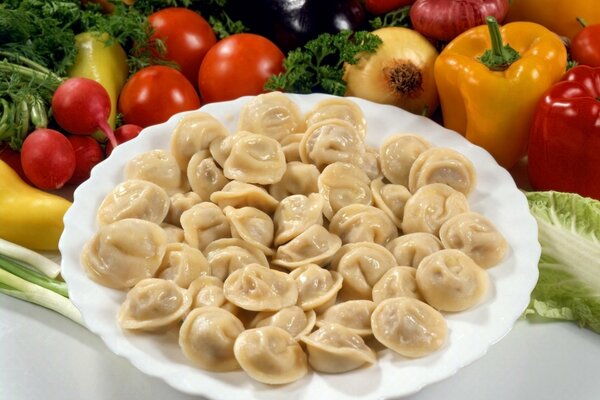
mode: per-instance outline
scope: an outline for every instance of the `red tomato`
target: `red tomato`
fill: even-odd
[[[181,71],[192,84],[196,86],[198,72],[201,62],[208,51],[216,42],[216,37],[211,27],[206,20],[194,11],[184,8],[165,8],[149,16],[148,20],[154,31],[150,39],[160,39],[166,44],[166,53],[162,58],[176,62],[181,67]]]
[[[372,14],[376,15],[380,15],[414,3],[417,0],[365,0],[365,9]]]
[[[121,126],[114,131],[115,137],[119,145],[134,138],[137,137],[143,128],[139,126],[131,124],[126,124]],[[113,149],[112,143],[108,142],[105,149],[106,155],[107,157],[112,153]]]
[[[201,104],[195,89],[185,76],[175,69],[163,66],[151,66],[143,69],[134,74],[127,82],[120,93],[118,104],[119,112],[123,114],[124,121],[128,124],[133,124],[145,127],[163,122],[173,115],[179,112],[197,109]]]
[[[600,67],[600,24],[586,26],[574,36],[571,42],[571,48],[572,58],[580,64],[596,67]]]
[[[231,100],[246,95],[257,95],[264,92],[264,85],[271,75],[283,72],[283,65],[284,55],[278,47],[269,40],[256,34],[243,33],[232,35],[220,41],[210,49],[201,65],[198,76],[198,84],[201,95],[204,102],[211,102]]]

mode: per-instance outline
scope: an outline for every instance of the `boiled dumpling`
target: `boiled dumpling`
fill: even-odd
[[[305,126],[298,106],[285,95],[280,92],[271,92],[256,96],[244,105],[241,112],[238,127],[239,130],[244,130],[268,136],[276,140],[280,141],[288,135],[294,133],[304,132]]]
[[[151,278],[140,281],[128,292],[125,300],[119,310],[118,317],[119,325],[124,329],[150,331],[162,330],[181,320],[190,308],[192,302],[186,290],[177,285],[175,282],[168,280]]]
[[[376,148],[365,144],[365,152],[363,158],[362,168],[369,178],[369,179],[373,180],[379,178],[381,175],[381,171],[379,157],[380,159],[379,150]]]
[[[286,136],[282,139],[280,141],[287,163],[296,161],[300,162],[301,160],[299,149],[300,144],[303,137],[305,133],[294,133]]]
[[[189,184],[184,173],[180,169],[175,158],[165,150],[158,149],[143,153],[133,158],[126,164],[125,171],[126,179],[138,179],[148,181],[154,183],[162,188],[169,194],[180,192],[185,192],[189,190]]]
[[[401,297],[408,297],[422,300],[422,297],[419,292],[416,281],[416,269],[408,266],[397,266],[388,270],[373,287],[372,296],[374,302],[379,303],[388,298]]]
[[[371,316],[371,323],[373,334],[378,341],[387,347],[403,356],[413,358],[425,356],[439,349],[447,342],[447,324],[441,313],[422,301],[407,297],[397,297],[385,300],[377,305]]]
[[[398,235],[398,231],[392,220],[381,210],[375,207],[361,204],[352,204],[341,209],[335,214],[330,223],[330,232],[340,237],[344,244],[360,242],[374,242],[383,245]]]
[[[387,138],[380,148],[380,162],[383,175],[392,183],[409,187],[409,174],[412,166],[419,155],[431,147],[430,143],[425,139],[419,136],[407,134],[397,134]]]
[[[208,275],[201,275],[189,284],[188,293],[192,301],[192,308],[211,306],[220,307],[226,302],[223,292],[223,283],[219,278]]]
[[[225,207],[224,212],[229,221],[231,228],[232,237],[241,239],[256,247],[267,255],[272,255],[273,251],[271,248],[274,236],[274,225],[272,219],[265,213],[255,208],[249,207],[245,207],[238,209],[231,207]]]
[[[254,264],[250,264],[232,273],[224,282],[224,294],[227,300],[241,308],[252,311],[276,311],[289,306],[297,304],[298,292],[295,281],[288,274],[266,268],[260,265]]]
[[[365,148],[361,134],[349,123],[345,121],[337,119],[328,119],[310,126],[306,132],[300,145],[300,154],[302,162],[315,164],[320,171],[328,165],[338,161],[362,165]]]
[[[245,330],[241,321],[228,311],[216,307],[208,306],[194,309],[187,315],[180,329],[179,336],[179,344],[185,356],[197,366],[206,370],[218,372],[230,371],[239,369],[239,365],[235,358],[233,349],[235,341],[240,334]]]
[[[160,266],[156,274],[157,277],[168,280],[173,280],[179,287],[187,288],[193,280],[202,275],[210,275],[211,271],[208,263],[201,251],[184,243],[171,243],[166,246],[165,252]]]
[[[386,247],[394,256],[398,266],[409,266],[417,268],[423,258],[443,248],[442,244],[437,237],[430,233],[419,232],[415,233],[406,234],[394,239],[387,244]]]
[[[166,222],[176,226],[181,227],[181,214],[195,205],[202,202],[202,200],[199,195],[193,192],[189,192],[185,193],[177,193],[173,194],[170,198],[170,205],[169,210],[165,219]]]
[[[216,240],[232,236],[228,219],[217,205],[209,202],[203,202],[193,206],[181,215],[181,224],[184,230],[185,239],[188,244],[203,251],[207,245]]]
[[[306,345],[308,356],[308,362],[314,370],[327,373],[340,373],[349,371],[360,367],[366,363],[372,364],[376,362],[376,353],[366,345],[362,337],[358,335],[351,330],[339,324],[331,323],[323,326],[316,331],[301,339]]]
[[[310,127],[315,124],[330,119],[336,119],[343,120],[351,124],[364,140],[366,133],[366,121],[363,113],[359,106],[354,102],[348,99],[339,97],[320,101],[306,114],[306,125]]]
[[[404,233],[426,232],[437,235],[442,224],[453,216],[469,211],[469,205],[467,199],[463,194],[444,184],[439,183],[435,183],[424,186],[417,190],[411,198],[406,202],[402,228]]]
[[[335,271],[330,271],[315,264],[307,264],[291,271],[289,274],[296,282],[298,290],[298,300],[297,305],[304,310],[309,310],[314,309],[318,312],[322,312],[334,304],[338,293],[342,286],[343,279],[341,275]]]
[[[136,219],[124,219],[101,227],[95,235],[88,241],[83,250],[82,257],[82,263],[89,277],[101,285],[117,289],[127,289],[144,279],[153,277],[160,265],[166,248],[166,232],[158,225],[148,221]]]
[[[370,205],[372,201],[371,191],[369,187],[369,177],[359,168],[353,164],[336,162],[325,167],[318,179],[318,189],[320,193],[325,201],[323,211],[327,219],[331,220],[334,214],[342,208],[351,204],[361,204]]]
[[[381,178],[372,181],[370,186],[375,206],[376,206],[385,212],[389,216],[400,230],[402,222],[406,203],[411,196],[410,192],[405,186],[394,184],[385,184]]]
[[[257,381],[268,384],[281,384],[290,383],[303,377],[308,372],[306,356],[300,345],[287,331],[275,326],[266,326],[247,330],[240,334],[234,344],[234,354],[239,364],[248,375]]]
[[[384,247],[378,244],[370,242],[364,242],[360,243],[353,243],[344,245],[338,252],[332,261],[331,266],[335,270],[343,277],[343,283],[340,295],[345,298],[362,299],[371,299],[372,295],[372,288],[387,271],[396,265],[396,261],[392,254]]]
[[[99,225],[109,224],[118,220],[129,218],[143,219],[156,223],[161,223],[165,218],[169,210],[170,202],[169,197],[165,191],[160,186],[148,181],[132,179],[124,182],[118,185],[105,197],[98,210],[97,219]]]
[[[268,194],[266,190],[258,186],[234,180],[225,185],[221,191],[216,192],[211,195],[210,200],[223,209],[228,206],[236,208],[249,207],[253,207],[261,210],[269,214],[274,212],[279,202],[275,198]]]
[[[234,142],[240,137],[245,135],[252,134],[252,132],[243,131],[239,131],[234,134],[217,138],[211,142],[209,149],[210,155],[216,162],[223,169],[226,160],[229,156]]]
[[[203,201],[208,201],[211,194],[222,189],[229,181],[224,175],[221,169],[209,155],[208,151],[200,151],[192,156],[188,164],[187,171],[187,176],[192,190],[200,196]]]
[[[211,268],[212,275],[224,280],[233,272],[250,264],[258,264],[268,268],[269,266],[267,259],[264,253],[255,246],[243,240],[235,238],[225,238],[214,241],[207,246],[204,251],[205,256]]]
[[[278,247],[272,263],[286,268],[293,269],[308,264],[312,263],[323,266],[327,264],[341,246],[341,241],[339,237],[330,233],[322,225],[313,225],[284,245]]]
[[[423,259],[417,269],[416,280],[419,290],[428,304],[441,311],[449,311],[453,312],[465,310],[480,302],[487,291],[488,285],[488,276],[485,270],[480,267],[468,256],[459,250],[445,249],[437,252]]]
[[[307,197],[303,195],[294,195],[284,198],[279,204],[274,215],[274,222],[276,229],[274,242],[275,246],[285,243],[296,237],[303,232],[309,227],[315,224],[323,224],[323,216],[322,212],[323,206],[323,199],[319,194],[313,193]]]
[[[186,171],[189,162],[193,155],[200,151],[208,151],[214,141],[230,136],[228,130],[217,120],[209,114],[204,112],[196,112],[184,116],[178,123],[171,137],[170,146],[170,151],[174,156],[181,170]]]
[[[296,305],[287,307],[275,312],[262,312],[258,313],[250,324],[250,327],[255,328],[266,326],[276,326],[283,329],[292,335],[296,339],[311,332],[316,322],[316,314],[314,310],[305,311]]]
[[[451,218],[444,223],[440,229],[440,238],[445,248],[457,249],[468,255],[481,267],[486,268],[496,265],[504,258],[508,246],[506,240],[489,219],[478,213],[472,212],[457,215]]]
[[[160,226],[166,233],[167,237],[166,244],[174,243],[184,243],[184,233],[183,229],[177,226],[166,223],[161,223]]]
[[[371,326],[371,316],[376,305],[373,301],[367,300],[350,300],[344,302],[338,303],[329,308],[323,313],[319,315],[316,323],[317,327],[321,327],[327,324],[332,323],[339,324],[347,328],[357,335],[363,336],[367,336],[372,333]]]
[[[282,200],[286,197],[297,194],[301,194],[307,196],[312,193],[318,192],[317,182],[320,172],[314,165],[294,161],[287,164],[286,170],[280,181],[270,185],[269,188],[269,192],[275,199]]]
[[[224,164],[223,170],[225,177],[231,179],[249,183],[266,185],[280,181],[286,169],[286,162],[284,154],[280,144],[274,139],[262,135],[252,134],[242,136],[234,141],[232,146],[231,151]]]
[[[440,183],[445,184],[464,194],[466,196],[474,189],[476,182],[476,175],[474,165],[470,160],[460,153],[448,148],[432,148],[420,154],[411,167],[409,179],[409,188],[412,193],[416,192],[419,188],[432,183]]]

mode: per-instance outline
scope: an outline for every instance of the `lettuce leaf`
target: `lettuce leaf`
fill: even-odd
[[[539,240],[542,246],[542,256],[539,263],[540,277],[531,297],[531,302],[526,312],[528,316],[537,315],[547,318],[576,321],[579,325],[600,333],[600,202],[574,194],[555,192],[531,192],[526,194],[531,212],[537,221],[539,229]]]

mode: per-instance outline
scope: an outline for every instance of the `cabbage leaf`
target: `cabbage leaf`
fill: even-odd
[[[526,193],[531,212],[537,221],[539,230],[539,240],[542,247],[542,256],[539,263],[539,280],[532,294],[530,304],[525,315],[538,315],[546,318],[576,321],[579,325],[600,333],[600,202],[574,194],[551,192],[532,192]]]

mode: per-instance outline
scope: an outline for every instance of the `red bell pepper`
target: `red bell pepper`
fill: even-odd
[[[561,80],[550,88],[537,105],[531,130],[528,152],[528,169],[530,181],[535,190],[552,190],[577,193],[584,196],[600,199],[600,69],[586,66],[577,66],[566,73]]]

